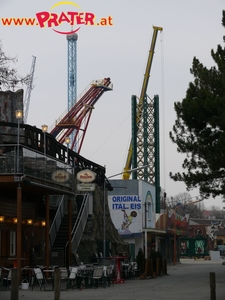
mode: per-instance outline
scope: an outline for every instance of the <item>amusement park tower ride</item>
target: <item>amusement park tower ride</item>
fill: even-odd
[[[68,47],[68,112],[69,112],[76,102],[77,96],[77,47],[77,43],[78,35],[75,33],[71,34],[67,34]],[[70,140],[73,141],[74,137],[74,136],[76,132],[75,131],[71,133]]]

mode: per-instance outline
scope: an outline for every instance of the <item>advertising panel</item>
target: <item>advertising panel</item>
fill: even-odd
[[[118,231],[121,235],[125,235],[134,233],[138,233],[142,232],[142,200],[139,195],[115,195],[113,196],[109,196],[108,198],[110,211],[112,220],[115,226],[118,230]]]

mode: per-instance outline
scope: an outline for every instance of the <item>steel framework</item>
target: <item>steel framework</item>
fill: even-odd
[[[85,91],[78,97],[77,101],[74,105],[70,110],[70,111],[65,113],[57,119],[55,124],[50,128],[50,132],[62,145],[65,141],[66,137],[70,136],[75,130],[75,133],[72,141],[70,147],[73,150],[76,146],[76,152],[80,153],[83,142],[93,109],[95,104],[105,91],[109,91],[113,88],[109,77],[102,80],[96,80],[92,81]]]
[[[75,32],[74,34],[67,35],[68,47],[68,112],[73,107],[76,102],[77,94],[77,42],[78,36]],[[75,132],[72,132],[70,137],[72,141],[74,138]]]

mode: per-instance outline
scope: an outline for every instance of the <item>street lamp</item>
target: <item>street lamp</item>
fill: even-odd
[[[107,176],[108,179],[114,177],[115,177],[122,174],[127,173],[132,173],[138,170],[145,168],[149,166],[149,163],[148,165],[140,166],[136,168],[128,170],[115,174],[108,177]]]
[[[70,137],[69,136],[65,138],[65,142],[67,146],[67,165],[69,163],[68,150],[70,142]]]
[[[23,113],[22,110],[16,110],[16,111],[15,115],[17,120],[18,120],[18,125],[17,140],[17,166],[16,170],[18,174],[19,171],[19,150],[20,134],[20,119],[24,118],[23,117]]]
[[[40,126],[42,127],[42,131],[44,134],[44,155],[46,158],[46,133],[48,130],[48,126],[44,124],[45,125]]]
[[[187,203],[187,204],[176,206],[174,210],[174,218],[175,216],[174,221],[174,265],[176,265],[176,241],[177,243],[176,238],[176,224],[177,226],[176,219],[176,210],[182,206],[185,206],[196,203],[203,201],[205,199],[199,199],[201,200],[197,200],[190,202]]]

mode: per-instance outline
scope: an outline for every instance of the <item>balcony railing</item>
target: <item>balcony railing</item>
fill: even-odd
[[[41,180],[42,182],[60,185],[66,187],[74,188],[74,168],[68,164],[51,157],[47,156],[42,153],[21,145],[19,145],[19,152],[18,149],[18,145],[13,144],[9,145],[2,144],[4,145],[0,145],[0,149],[2,149],[0,152],[0,174],[19,176],[24,176],[24,175]]]

